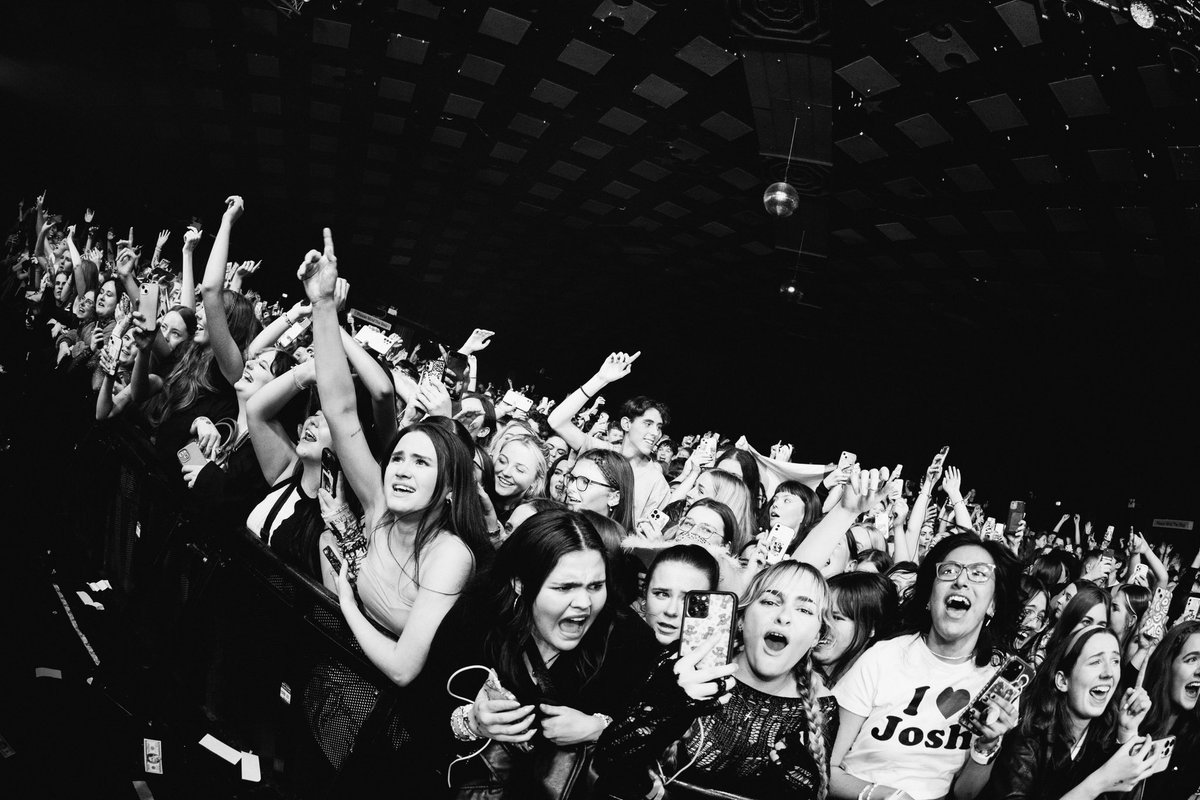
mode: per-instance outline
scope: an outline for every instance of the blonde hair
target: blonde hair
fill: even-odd
[[[543,442],[538,437],[530,435],[518,435],[510,438],[497,449],[497,457],[507,446],[515,444],[520,445],[526,449],[533,459],[535,474],[533,482],[519,497],[515,498],[518,504],[532,498],[544,496],[548,469]]]
[[[713,480],[713,491],[712,498],[726,505],[733,514],[738,523],[736,531],[730,532],[728,538],[732,545],[731,550],[736,555],[741,553],[754,538],[757,531],[757,524],[754,517],[752,499],[749,489],[743,481],[731,473],[716,468],[702,474],[710,476]]]
[[[820,678],[812,668],[811,647],[793,668],[798,694],[804,709],[807,726],[807,745],[822,781],[817,792],[817,800],[824,800],[827,795],[829,780],[824,734],[826,723],[818,701]],[[738,605],[739,615],[759,599],[764,592],[774,586],[793,577],[803,575],[811,579],[819,589],[817,601],[817,614],[821,622],[821,635],[825,634],[830,616],[830,594],[827,582],[819,570],[809,564],[793,560],[785,560],[759,571],[751,580],[744,591]]]

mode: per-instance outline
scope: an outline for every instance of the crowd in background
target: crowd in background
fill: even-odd
[[[763,453],[745,440],[712,432],[674,437],[668,403],[638,394],[609,409],[601,393],[620,381],[635,384],[638,354],[613,353],[566,398],[538,397],[533,387],[499,389],[480,380],[480,360],[495,333],[477,328],[457,350],[408,341],[354,322],[331,231],[307,254],[295,253],[303,299],[286,309],[249,289],[262,262],[232,260],[233,235],[246,204],[230,196],[212,236],[199,225],[157,234],[153,247],[99,226],[90,208],[73,220],[51,212],[44,194],[20,212],[6,244],[0,367],[23,376],[58,423],[47,440],[79,438],[91,425],[122,426],[146,440],[183,499],[209,525],[258,537],[280,560],[326,585],[366,657],[404,692],[393,758],[418,796],[583,798],[784,797],[876,800],[1001,798],[1200,797],[1200,600],[1199,555],[1066,513],[1050,531],[1029,530],[1018,508],[990,517],[938,441],[918,469],[861,466],[853,453],[812,453],[805,464],[781,441]],[[339,686],[328,677],[305,688],[308,707],[334,708]],[[314,737],[328,743],[331,732],[314,712]]]

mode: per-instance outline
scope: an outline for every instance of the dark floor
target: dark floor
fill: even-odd
[[[230,764],[197,744],[207,732],[240,749],[256,749],[219,721],[208,718],[201,698],[185,690],[156,647],[134,633],[133,619],[153,620],[119,590],[90,591],[85,582],[105,578],[100,561],[81,540],[73,505],[82,494],[68,489],[88,481],[87,468],[69,449],[56,445],[38,402],[38,388],[15,380],[11,369],[0,375],[0,526],[7,576],[0,584],[0,770],[0,797],[77,798],[273,798],[285,796],[273,756],[261,754],[262,783],[242,781],[239,765]],[[163,775],[146,774],[143,761],[143,738],[161,740]],[[77,594],[81,589],[106,607],[102,611],[85,605]],[[37,677],[40,668],[57,671],[62,677]],[[99,661],[93,661],[84,636]]]

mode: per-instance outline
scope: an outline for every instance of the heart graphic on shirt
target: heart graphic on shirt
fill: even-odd
[[[939,711],[948,719],[962,710],[968,705],[970,698],[970,694],[966,690],[958,689],[957,690],[947,687],[938,696],[936,701]]]

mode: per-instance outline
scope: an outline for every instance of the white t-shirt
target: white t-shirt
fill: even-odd
[[[953,779],[965,763],[973,734],[957,723],[959,714],[985,685],[996,669],[990,666],[976,667],[973,661],[950,665],[933,656],[919,633],[879,642],[867,650],[832,690],[841,708],[866,718],[842,765],[853,777],[904,790],[916,800],[934,800],[948,795]]]
[[[670,486],[666,480],[661,467],[653,461],[646,460],[639,463],[629,461],[634,477],[633,518],[635,522],[654,510],[660,508],[670,493]],[[589,434],[580,453],[593,449],[604,449],[620,452],[621,445],[609,443]]]

